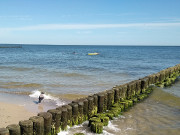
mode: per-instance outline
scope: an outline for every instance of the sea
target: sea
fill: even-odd
[[[103,45],[35,45],[30,45],[0,44],[0,102],[4,102],[16,104],[23,106],[29,111],[35,112],[46,111],[68,103],[75,99],[102,91],[110,89],[114,86],[129,82],[157,72],[180,63],[180,46],[115,46],[111,45],[107,46]],[[177,135],[180,131],[180,80],[179,78],[172,87],[164,88],[156,88],[148,99],[136,105],[127,112],[111,121],[107,127],[104,127],[103,135]],[[67,131],[58,133],[61,135],[72,135],[77,132],[81,132],[90,135],[92,134],[87,126],[87,121],[82,124],[71,128],[70,127]],[[42,91],[45,92],[45,99],[41,105],[38,104],[38,96]],[[100,55],[88,55],[88,53],[97,53]]]

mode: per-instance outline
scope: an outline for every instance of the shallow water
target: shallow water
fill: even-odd
[[[35,45],[23,45],[22,48],[0,48],[0,91],[17,92],[25,94],[25,92],[29,93],[36,90],[44,91],[55,95],[60,94],[67,94],[71,93],[76,94],[82,93],[86,95],[98,92],[103,90],[112,88],[115,85],[124,83],[150,74],[155,73],[161,70],[174,65],[180,63],[180,47],[161,47],[159,46],[155,47],[151,46],[147,47],[139,46],[77,46],[55,46],[51,45],[47,46]],[[100,55],[92,56],[88,55],[89,52],[98,52]]]
[[[28,45],[30,46],[23,45],[22,48],[0,48],[0,102],[8,102],[24,106],[30,111],[37,112],[55,108],[59,105],[70,102],[75,97],[96,93],[100,91],[112,88],[114,85],[118,85],[133,80],[138,79],[147,75],[158,72],[163,69],[173,66],[180,63],[180,47],[175,47],[171,46],[167,47],[153,46],[146,47],[140,46],[52,46]],[[146,134],[150,135],[163,134],[161,135],[177,134],[180,129],[180,104],[180,82],[177,82],[173,87],[162,89],[156,89],[150,97],[143,102],[135,106],[118,119],[112,121],[107,128],[106,126],[103,134],[132,135],[140,134],[144,135]],[[72,134],[75,132],[84,132],[88,134],[92,134],[86,126],[76,126],[66,132],[62,132],[59,134]],[[47,97],[42,104],[36,104],[38,99],[38,94],[40,91],[44,91]],[[91,56],[87,55],[92,52],[97,52],[101,55]]]
[[[110,121],[109,125],[106,127],[104,127],[103,135],[175,135],[179,134],[180,128],[180,98],[178,95],[174,95],[172,91],[173,90],[179,92],[180,92],[180,81],[173,86],[165,89],[167,90],[165,91],[170,91],[170,93],[165,92],[164,89],[160,88],[156,88],[150,96],[150,97],[145,100],[142,102],[137,104],[132,108],[129,111],[125,112],[120,116],[114,120]],[[76,132],[80,132],[84,133],[88,135],[92,135],[94,134],[89,131],[91,130],[87,127],[88,123],[89,122],[85,122],[85,123],[74,128],[74,127],[69,129],[66,133],[61,133],[67,135],[72,135]]]

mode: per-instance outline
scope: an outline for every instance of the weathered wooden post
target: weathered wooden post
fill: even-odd
[[[61,129],[63,130],[67,130],[68,114],[68,112],[66,107],[62,107],[62,111],[61,120]]]
[[[131,98],[133,98],[136,94],[136,83],[137,82],[133,81],[131,83]]]
[[[38,113],[38,117],[39,116],[44,118],[44,135],[51,135],[52,119],[52,114],[48,112],[40,112],[42,113]]]
[[[136,95],[139,95],[141,92],[141,81],[140,80],[136,80]]]
[[[107,110],[108,100],[108,95],[106,90],[104,93],[103,91],[104,97],[104,105],[103,110],[106,111]]]
[[[76,103],[70,103],[72,104],[68,104],[72,106],[72,125],[78,125],[78,114],[79,116],[78,110],[79,112],[78,108],[78,104]]]
[[[24,135],[33,135],[33,122],[30,120],[23,120],[25,121],[20,121],[19,123],[21,130],[21,134]]]
[[[107,109],[109,110],[114,103],[114,91],[112,90],[108,90],[110,91],[107,91],[108,98],[107,103]]]
[[[83,102],[84,105],[83,110],[84,117],[84,121],[88,120],[88,100],[86,99],[84,99]]]
[[[123,89],[123,85],[120,85],[119,87],[119,91],[120,101],[123,101],[125,99],[125,95]]]
[[[92,96],[94,101],[93,104],[94,104],[93,109],[93,113],[94,115],[97,114],[98,108],[98,96],[95,94]]]
[[[105,95],[101,93],[102,94],[98,94],[98,113],[102,113],[104,110],[104,101]]]
[[[16,124],[10,124],[12,125],[8,125],[7,128],[9,131],[10,135],[21,135],[21,133],[20,126]]]
[[[51,126],[52,124],[52,129],[51,130],[52,134],[56,134],[60,132],[61,126],[61,114],[62,114],[61,110],[53,109],[47,111],[52,114],[52,122]]]
[[[93,97],[89,97],[87,98],[88,102],[88,118],[91,118],[93,115],[93,110],[94,102],[93,104],[94,100]]]
[[[33,135],[44,135],[44,119],[42,117],[36,116],[32,116],[34,117],[30,117],[29,121],[30,119],[33,123]]]
[[[6,128],[0,128],[0,135],[9,135],[9,130]]]
[[[148,87],[148,78],[144,78],[140,79],[141,81],[141,87],[142,93],[144,93]]]
[[[68,105],[64,105],[63,107],[67,108],[67,113],[68,111],[67,116],[67,126],[68,124],[71,128],[72,124],[72,106]]]
[[[130,99],[132,94],[131,92],[132,92],[131,88],[132,90],[131,83],[128,83],[127,86],[127,99]]]
[[[84,119],[83,111],[84,103],[80,101],[79,103],[78,101],[78,111],[79,109],[78,122],[79,124],[83,123]]]
[[[126,84],[128,83],[124,84],[122,88],[123,88],[123,97],[122,101],[126,99],[127,99],[127,89],[128,91],[127,87],[128,89],[128,84]]]
[[[118,86],[114,87],[113,86],[114,94],[114,102],[117,103],[120,101],[120,92]]]
[[[159,83],[160,74],[158,73],[156,73],[155,76],[156,76],[155,79],[155,83]],[[168,73],[169,73],[169,72],[168,71]],[[168,75],[169,77],[169,74]]]

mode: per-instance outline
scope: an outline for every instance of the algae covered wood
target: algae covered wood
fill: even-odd
[[[84,119],[83,109],[84,105],[84,103],[82,102],[78,102],[78,111],[79,109],[78,122],[79,124],[83,123]]]
[[[9,130],[6,128],[0,128],[0,135],[9,135]]]
[[[10,124],[12,125],[8,125],[7,128],[9,131],[10,135],[21,135],[21,133],[20,126],[17,124]]]
[[[89,100],[85,99],[83,101],[84,106],[83,107],[84,121],[88,120],[88,101]]]
[[[118,87],[115,87],[113,88],[114,92],[114,102],[116,103],[120,101],[120,92]]]
[[[87,98],[88,100],[88,118],[91,118],[93,115],[93,111],[94,101],[93,97],[89,97]]]
[[[21,130],[21,134],[26,135],[33,135],[33,122],[30,120],[23,120],[25,121],[20,121],[19,123]]]
[[[64,105],[63,107],[67,108],[68,113],[67,114],[67,126],[68,124],[71,128],[72,124],[72,106],[68,105]]]
[[[104,110],[104,103],[105,95],[103,94],[98,94],[98,113],[102,113]]]
[[[67,108],[63,107],[61,111],[62,111],[61,120],[61,129],[63,130],[67,130],[68,114]]]
[[[52,130],[51,128],[52,132],[52,133],[56,134],[60,132],[61,124],[61,114],[62,114],[61,110],[53,109],[47,111],[52,114]]]
[[[68,104],[72,106],[72,125],[78,125],[78,114],[79,116],[78,110],[79,112],[78,108],[78,104],[76,103],[71,103],[73,104]]]
[[[91,131],[95,132],[93,133],[98,133],[99,134],[103,132],[103,123],[101,122],[92,122],[91,125]]]
[[[42,113],[38,113],[38,117],[39,116],[44,118],[44,135],[50,135],[51,134],[52,120],[52,114],[48,112],[40,112]]]
[[[108,111],[114,102],[114,90],[110,90],[108,91],[107,92],[107,98],[108,96],[107,103],[107,109]]]
[[[43,135],[44,133],[44,119],[42,117],[36,116],[32,116],[34,117],[30,117],[29,121],[30,119],[33,123],[33,134],[36,135]]]

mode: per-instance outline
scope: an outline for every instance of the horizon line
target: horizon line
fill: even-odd
[[[113,45],[109,44],[103,44],[105,45],[101,44],[78,44],[80,45],[76,44],[37,44],[31,43],[33,44],[27,43],[0,43],[0,45],[4,45],[2,44],[7,45],[38,45],[47,46],[45,45],[49,46],[47,45],[51,46],[49,45],[54,46],[180,46],[180,45],[145,45],[131,44],[124,45],[122,44],[123,45],[118,44],[120,45],[112,44]]]

